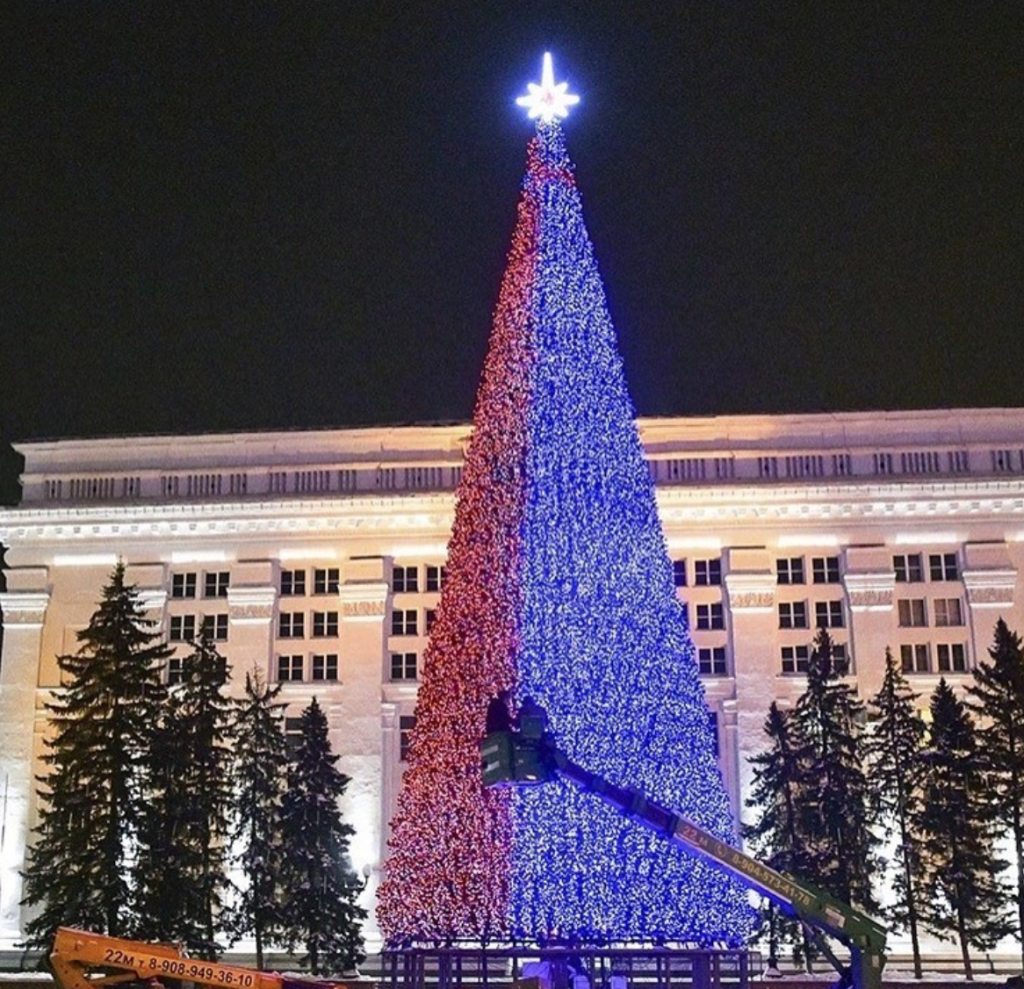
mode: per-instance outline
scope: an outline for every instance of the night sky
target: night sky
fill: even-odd
[[[557,76],[582,98],[565,125],[636,408],[641,415],[1019,405],[1024,348],[1024,4],[1013,2],[619,3],[444,2],[104,3],[30,4],[0,13],[0,339],[0,442],[35,438],[468,420],[511,234],[531,123],[514,103],[551,49]],[[16,495],[7,451],[0,488],[5,501]]]

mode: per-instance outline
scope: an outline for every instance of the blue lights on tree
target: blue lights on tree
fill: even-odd
[[[483,791],[478,752],[488,699],[504,687],[544,704],[558,742],[575,761],[621,785],[633,786],[727,842],[735,842],[734,826],[683,609],[679,601],[602,285],[558,118],[576,98],[555,82],[546,62],[546,77],[524,103],[538,119],[478,397],[449,549],[447,577],[425,658],[412,744],[379,898],[378,919],[389,943],[494,938],[741,943],[753,918],[744,887],[565,782],[507,792]]]

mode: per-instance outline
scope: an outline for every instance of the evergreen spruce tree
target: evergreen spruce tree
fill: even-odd
[[[914,815],[920,811],[920,752],[924,742],[925,725],[915,708],[916,697],[887,647],[885,673],[880,690],[868,703],[875,720],[865,744],[872,818],[886,828],[887,837],[895,839],[894,901],[887,911],[888,919],[899,929],[910,933],[915,977],[922,978],[919,932],[920,923],[918,902],[922,877],[922,847],[920,837],[911,825]]]
[[[349,841],[354,829],[342,820],[338,804],[350,780],[336,768],[338,757],[331,752],[326,717],[315,699],[301,716],[301,739],[290,766],[283,810],[287,917],[286,940],[306,948],[302,964],[316,975],[336,974],[352,968],[363,959],[361,924],[367,913],[355,903],[363,885],[353,870],[349,856]]]
[[[56,657],[66,685],[46,707],[53,728],[43,760],[49,770],[40,778],[41,818],[25,879],[25,903],[40,910],[26,925],[26,944],[37,949],[48,945],[57,926],[70,925],[121,936],[133,928],[127,861],[145,803],[139,770],[165,697],[159,670],[168,653],[153,622],[145,618],[136,588],[126,583],[124,563],[118,563],[86,628],[77,634],[81,645],[76,653]]]
[[[170,689],[168,702],[149,761],[150,799],[146,826],[141,833],[137,887],[140,910],[140,931],[144,936],[184,943],[194,957],[214,959],[220,950],[216,937],[223,894],[227,883],[225,859],[229,812],[233,804],[231,735],[235,709],[225,693],[230,668],[212,641],[202,635],[182,660],[180,681]]]
[[[244,696],[240,704],[235,724],[235,774],[237,789],[233,843],[239,848],[236,861],[243,878],[243,885],[232,908],[225,916],[225,927],[233,941],[249,936],[255,940],[256,968],[263,968],[265,946],[281,939],[284,926],[283,888],[282,802],[287,778],[288,752],[283,725],[283,704],[276,702],[281,686],[271,687],[262,681],[259,671],[246,675]]]
[[[1022,945],[1022,964],[1024,964],[1024,650],[1019,636],[1000,618],[995,627],[993,644],[989,651],[990,662],[980,662],[974,671],[974,686],[969,690],[979,717],[978,735],[986,773],[986,784],[995,801],[996,824],[1001,834],[1009,837],[1015,850],[1015,901],[1017,912],[1015,935]]]
[[[808,665],[807,685],[794,710],[794,731],[810,751],[810,764],[803,793],[806,802],[803,820],[808,824],[807,843],[810,857],[809,868],[814,882],[840,899],[872,913],[877,907],[872,881],[877,872],[876,840],[868,825],[868,788],[863,766],[863,736],[864,705],[858,700],[855,689],[839,679],[845,671],[834,657],[831,638],[824,628],[818,630]]]
[[[791,713],[782,711],[773,700],[765,724],[765,732],[770,744],[766,750],[750,759],[753,770],[753,784],[746,805],[759,813],[756,822],[746,827],[744,833],[756,856],[774,869],[798,878],[813,880],[811,855],[807,845],[808,823],[805,819],[807,807],[803,792],[811,762],[809,749],[795,733]],[[813,954],[804,931],[796,921],[780,915],[774,905],[768,902],[763,920],[769,942],[769,962],[777,962],[779,943],[792,942],[797,960],[810,964]]]
[[[187,746],[178,731],[177,721],[166,704],[154,724],[149,749],[142,757],[140,765],[146,801],[141,814],[133,875],[135,914],[132,936],[141,940],[172,942],[183,940],[184,918],[189,910],[187,886],[180,879],[180,842],[185,840],[185,796],[181,782],[187,774]]]
[[[943,678],[930,699],[931,720],[926,747],[922,754],[922,800],[913,818],[913,827],[922,834],[925,849],[920,916],[924,927],[938,938],[959,941],[966,978],[973,979],[969,947],[988,950],[1010,930],[1005,917],[1007,892],[997,877],[1006,865],[995,856],[992,800],[986,791],[984,764],[979,748],[974,723],[967,709]]]

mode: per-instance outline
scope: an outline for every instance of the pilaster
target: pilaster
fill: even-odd
[[[886,647],[895,647],[893,640],[893,614],[895,591],[895,574],[891,566],[883,570],[876,559],[873,569],[847,570],[843,575],[850,615],[850,645],[853,658],[853,670],[863,695],[876,691],[884,676]]]
[[[733,742],[723,748],[722,757],[732,763],[725,772],[734,806],[739,816],[742,810],[742,794],[749,792],[751,783],[750,758],[763,749],[763,726],[769,703],[775,695],[778,660],[776,644],[776,598],[777,580],[768,550],[760,548],[729,552],[728,571],[724,578],[730,617],[730,636],[735,689],[735,699],[728,713],[723,740],[731,734]]]
[[[3,649],[0,665],[0,827],[0,949],[13,949],[21,937],[22,870],[29,837],[29,817],[33,790],[32,751],[35,734],[36,695],[42,632],[50,595],[47,589],[9,591],[0,595],[4,626]]]

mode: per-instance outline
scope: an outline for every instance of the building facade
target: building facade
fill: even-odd
[[[290,727],[314,695],[328,716],[341,769],[352,778],[343,809],[354,829],[353,864],[367,876],[366,905],[372,908],[413,720],[419,668],[444,579],[446,547],[469,429],[468,424],[345,430],[73,440],[18,444],[25,461],[22,504],[0,512],[0,540],[6,548],[6,590],[0,596],[4,627],[0,674],[0,950],[15,947],[23,929],[21,870],[38,811],[35,784],[47,730],[44,703],[61,684],[56,655],[73,651],[115,563],[123,558],[150,614],[184,655],[187,640],[204,628],[231,662],[236,683],[252,667],[282,687]],[[1024,564],[1024,409],[644,419],[639,422],[680,598],[686,603],[725,780],[738,815],[750,782],[748,758],[763,747],[763,725],[770,700],[790,705],[800,693],[814,629],[824,624],[850,660],[850,677],[864,699],[877,691],[890,647],[925,700],[942,675],[960,685],[989,646],[997,617],[1024,630],[1017,576]],[[370,945],[380,936],[370,921]]]

